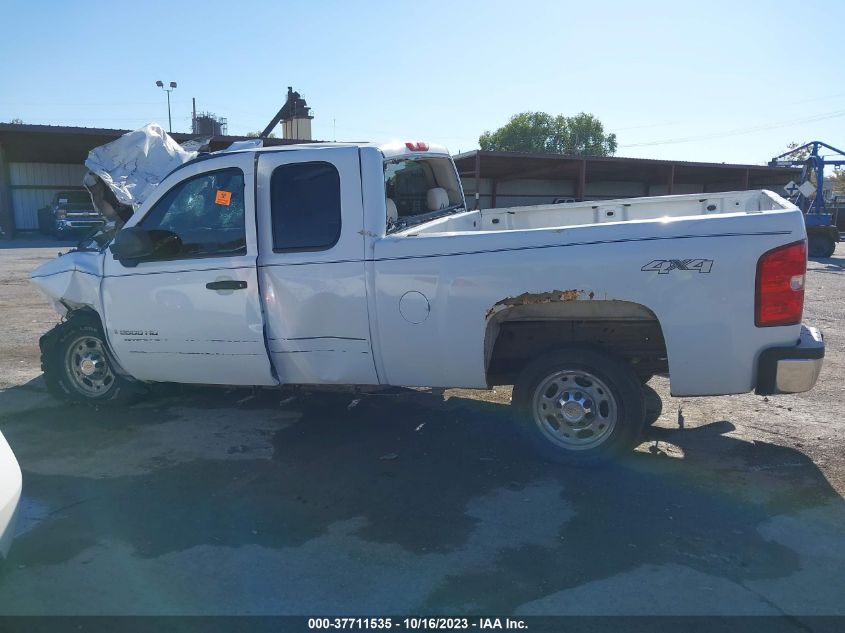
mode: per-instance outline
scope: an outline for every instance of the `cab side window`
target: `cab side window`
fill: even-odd
[[[199,175],[181,182],[168,191],[153,207],[140,223],[145,230],[158,232],[159,238],[165,237],[168,244],[167,259],[242,255],[246,253],[244,173],[238,168],[229,168]]]
[[[324,250],[335,245],[340,237],[341,225],[340,176],[336,168],[328,162],[310,162],[285,165],[275,168],[271,177],[271,207],[273,242],[274,251]]]

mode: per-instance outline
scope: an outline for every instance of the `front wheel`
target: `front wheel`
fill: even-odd
[[[568,349],[547,354],[530,363],[521,373],[514,387],[513,398],[518,427],[529,444],[545,458],[560,463],[588,464],[602,462],[631,450],[639,440],[645,421],[645,407],[642,387],[639,378],[629,365],[606,353],[583,349]]]
[[[106,340],[98,321],[92,317],[80,315],[60,324],[41,338],[42,368],[48,389],[54,396],[73,401],[91,404],[113,404],[129,402],[140,393],[139,386],[118,374],[114,369],[108,353]]]

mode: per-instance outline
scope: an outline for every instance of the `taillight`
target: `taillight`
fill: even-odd
[[[412,151],[429,151],[429,144],[425,142],[417,141],[415,142],[406,142],[405,144],[406,148]]]
[[[804,298],[804,290],[807,258],[806,253],[806,241],[803,240],[770,250],[761,256],[757,265],[755,304],[755,326],[760,327],[793,325],[801,323]]]

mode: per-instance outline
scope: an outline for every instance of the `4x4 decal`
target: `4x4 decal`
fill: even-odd
[[[689,259],[679,260],[675,259],[667,260],[662,260],[658,259],[650,262],[642,267],[640,271],[651,272],[656,272],[659,274],[667,274],[671,271],[676,270],[694,271],[701,273],[710,273],[713,265],[713,260],[707,259]]]

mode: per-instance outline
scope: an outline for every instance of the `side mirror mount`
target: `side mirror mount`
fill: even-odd
[[[141,260],[152,256],[154,249],[154,244],[152,239],[150,233],[141,227],[136,226],[125,228],[117,232],[110,247],[113,257],[126,266],[135,266]]]
[[[179,236],[172,231],[157,229],[147,230],[139,226],[134,226],[117,231],[110,248],[113,256],[125,266],[134,267],[141,261],[157,259],[168,259],[176,257],[182,252],[182,242]]]

